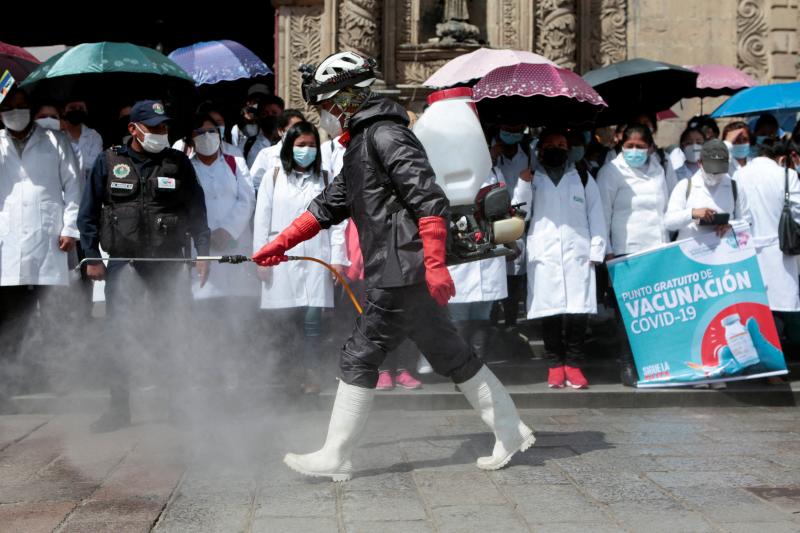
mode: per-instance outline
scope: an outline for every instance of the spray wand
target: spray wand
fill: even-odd
[[[252,258],[245,255],[224,255],[222,256],[198,256],[194,258],[108,258],[83,258],[75,268],[75,270],[80,270],[82,266],[88,263],[101,261],[134,263],[149,262],[184,263],[195,263],[203,261],[232,264],[239,264],[252,261]],[[363,315],[363,310],[347,280],[335,269],[329,264],[317,258],[302,256],[287,256],[289,261],[310,261],[321,265],[331,272],[342,285],[358,313]]]

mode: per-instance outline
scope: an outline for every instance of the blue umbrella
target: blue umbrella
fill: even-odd
[[[188,72],[195,81],[196,85],[205,85],[272,74],[272,70],[250,50],[237,42],[229,40],[201,42],[190,46],[177,49],[167,56]]]
[[[754,115],[762,113],[800,110],[800,82],[785,83],[756,86],[742,91],[732,96],[712,113],[713,118]]]

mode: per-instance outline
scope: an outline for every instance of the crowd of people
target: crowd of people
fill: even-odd
[[[132,343],[142,314],[160,321],[191,308],[194,327],[167,326],[173,334],[158,337],[174,343],[199,335],[205,340],[198,349],[223,355],[230,340],[271,324],[269,342],[275,357],[292,361],[291,386],[316,395],[326,380],[321,343],[331,313],[352,313],[336,277],[316,263],[295,260],[272,267],[196,263],[188,275],[184,263],[102,262],[103,257],[181,258],[214,255],[252,255],[300,216],[343,170],[349,137],[340,124],[323,117],[318,128],[302,110],[290,108],[264,84],[250,87],[237,117],[225,116],[223,102],[201,103],[185,132],[174,128],[162,101],[144,100],[119,109],[120,130],[104,139],[92,127],[92,109],[81,99],[61,103],[31,101],[24,91],[14,89],[0,104],[0,317],[3,367],[17,359],[33,319],[49,311],[43,300],[49,288],[72,284],[80,288],[74,313],[89,317],[91,302],[105,302],[107,328],[115,332],[117,347]],[[799,128],[783,133],[775,117],[763,114],[752,124],[731,121],[722,129],[708,116],[693,117],[673,147],[658,147],[654,138],[659,124],[653,114],[633,114],[628,124],[593,130],[560,127],[534,128],[511,117],[496,117],[483,124],[493,167],[484,185],[504,184],[514,204],[525,204],[528,232],[513,248],[513,255],[449,266],[456,292],[447,307],[462,337],[483,362],[498,359],[497,330],[513,336],[528,320],[540,323],[550,388],[590,386],[582,369],[590,316],[614,311],[615,302],[603,262],[708,231],[722,235],[735,220],[750,224],[770,303],[787,341],[798,342],[798,260],[778,248],[778,223],[787,193],[795,219],[800,223]],[[316,258],[332,265],[363,296],[365,274],[374,258],[362,253],[357,230],[347,219],[290,250],[292,255]],[[419,374],[433,371],[418,347],[406,343],[394,349],[378,373],[377,390],[422,388]],[[113,408],[95,424],[99,431],[130,422],[128,364],[135,354],[120,348],[108,374]],[[616,318],[622,382],[634,386],[637,378],[622,323]],[[238,308],[259,318],[252,321],[220,321],[219,316],[233,316]],[[728,224],[710,224],[720,212],[731,215]],[[68,274],[85,257],[80,279]],[[416,116],[408,111],[401,120],[412,123]],[[15,390],[7,386],[0,397]]]

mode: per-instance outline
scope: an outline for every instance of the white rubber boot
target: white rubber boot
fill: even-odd
[[[287,453],[283,462],[292,469],[301,474],[314,477],[331,477],[333,481],[346,481],[350,479],[352,471],[351,454],[364,429],[376,390],[347,384],[340,380],[333,407],[325,444],[319,451],[302,455]]]
[[[457,385],[468,401],[479,413],[482,419],[492,430],[496,439],[492,455],[485,457],[480,457],[477,461],[477,465],[480,469],[489,470],[496,470],[505,466],[516,452],[524,452],[534,444],[535,438],[532,430],[521,421],[513,401],[505,388],[493,373],[484,365],[474,377]]]

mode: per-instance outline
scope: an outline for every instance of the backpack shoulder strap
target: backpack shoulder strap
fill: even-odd
[[[383,180],[383,187],[386,192],[388,212],[393,213],[405,210],[412,219],[416,220],[414,213],[407,205],[404,200],[400,195],[396,187],[388,174],[382,161],[377,157],[374,142],[374,134],[378,126],[389,124],[396,124],[394,121],[382,120],[369,125],[364,132],[367,155],[370,161],[374,161],[376,165],[376,169],[382,174]]]
[[[578,161],[575,166],[578,173],[580,177],[582,185],[585,188],[588,182],[589,176],[589,172],[587,167],[582,161]]]
[[[274,190],[280,170],[280,168],[281,167],[277,166],[274,168],[273,177],[272,175],[273,186],[273,190]]]
[[[731,183],[734,202],[734,210],[735,212],[736,205],[738,198],[738,186],[736,181],[732,177],[731,179]]]
[[[223,153],[223,158],[226,162],[235,176],[237,175],[236,171],[237,169],[235,157],[232,155]]]
[[[327,188],[329,184],[329,174],[327,170],[323,170],[322,169],[321,174],[325,188]]]

